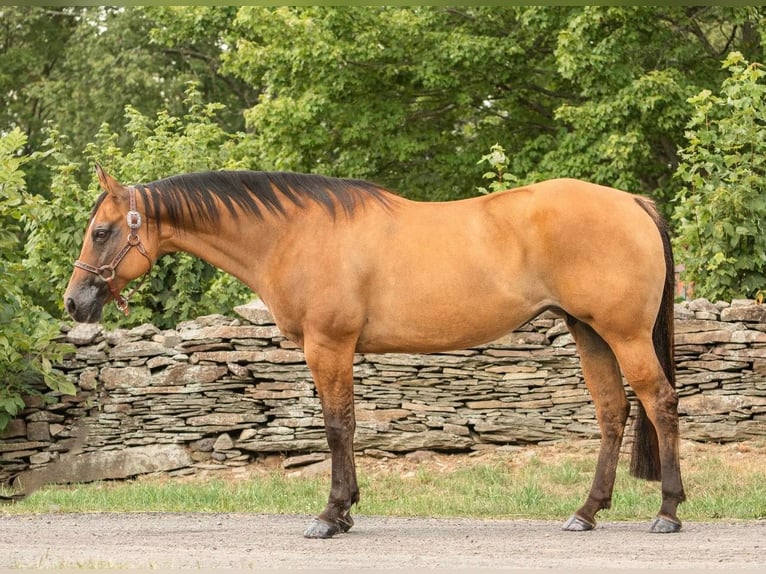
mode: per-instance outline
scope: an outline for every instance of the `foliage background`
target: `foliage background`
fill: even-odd
[[[754,297],[764,286],[764,86],[763,71],[766,10],[762,7],[685,6],[333,7],[179,6],[111,7],[0,6],[0,132],[3,162],[0,175],[0,380],[11,386],[34,373],[51,375],[48,345],[62,315],[61,299],[98,186],[91,166],[97,160],[123,182],[149,181],[184,171],[232,168],[300,171],[370,179],[417,200],[456,199],[507,185],[561,176],[582,178],[653,197],[675,226],[677,261],[684,263],[698,295],[714,298]],[[128,321],[108,313],[105,322],[127,326],[150,320],[165,328],[194,315],[226,311],[249,295],[237,282],[186,256],[165,257],[140,292]],[[0,413],[13,408],[0,394]]]
[[[739,52],[732,52],[722,65],[731,73],[723,82],[719,94],[704,90],[689,100],[694,109],[686,133],[687,145],[680,150],[681,162],[676,174],[683,184],[676,198],[674,217],[677,229],[676,252],[688,267],[688,275],[709,299],[724,299],[734,296],[754,296],[761,300],[766,287],[766,153],[766,68],[756,63],[749,64]]]

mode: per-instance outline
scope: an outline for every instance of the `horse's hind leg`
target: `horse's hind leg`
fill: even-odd
[[[656,429],[661,475],[662,501],[661,508],[651,527],[652,532],[665,533],[676,532],[681,529],[681,523],[676,514],[678,505],[685,500],[685,495],[680,472],[678,402],[677,393],[666,377],[649,337],[625,340],[612,346],[623,373],[642,405],[651,424]],[[635,441],[647,439],[637,436]],[[644,432],[651,430],[644,428]]]
[[[322,406],[326,435],[332,458],[331,487],[327,505],[323,512],[310,523],[303,535],[308,538],[329,538],[340,532],[346,532],[354,525],[349,511],[351,506],[360,500],[355,467],[353,444],[355,425],[353,385],[353,343],[346,345],[336,342],[323,344],[307,338],[305,346],[306,359],[313,376]]]
[[[611,349],[603,339],[588,325],[568,316],[567,324],[575,340],[580,357],[582,369],[587,387],[593,399],[602,436],[596,471],[590,492],[586,501],[565,523],[562,529],[570,531],[584,531],[593,529],[596,523],[595,516],[598,511],[610,507],[617,466],[625,425],[629,412],[629,404],[623,387],[621,374],[615,357]]]

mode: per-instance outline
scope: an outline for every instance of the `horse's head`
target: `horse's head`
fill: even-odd
[[[96,170],[103,193],[99,198],[93,210],[83,242],[83,246],[64,296],[65,308],[74,320],[80,322],[96,322],[100,320],[104,304],[113,298],[119,309],[127,315],[128,311],[128,298],[119,292],[132,280],[150,271],[157,254],[156,237],[142,215],[146,213],[145,206],[141,202],[142,198],[135,188],[123,186],[97,165]]]

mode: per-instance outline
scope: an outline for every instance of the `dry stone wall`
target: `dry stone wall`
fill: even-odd
[[[79,325],[65,329],[64,337],[76,346],[76,353],[61,366],[78,384],[78,396],[29,397],[26,411],[0,437],[1,480],[25,471],[26,483],[124,477],[153,471],[193,472],[197,469],[246,465],[256,456],[271,453],[305,453],[327,451],[319,402],[301,351],[280,335],[267,310],[258,302],[238,308],[239,317],[208,316],[180,324],[175,330],[161,331],[152,325],[107,332],[97,325]],[[354,370],[357,422],[356,449],[399,453],[423,449],[462,451],[575,437],[599,437],[593,405],[585,388],[573,340],[562,321],[545,313],[515,332],[484,346],[455,352],[428,354],[357,355]],[[737,441],[766,436],[766,308],[749,301],[713,304],[699,300],[676,305],[676,352],[683,437],[703,441]]]

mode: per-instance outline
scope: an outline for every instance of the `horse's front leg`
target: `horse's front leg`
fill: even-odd
[[[331,454],[332,461],[331,488],[327,505],[323,512],[309,524],[303,535],[308,538],[329,538],[340,532],[347,532],[353,525],[353,520],[350,514],[350,507],[360,499],[356,475],[353,445],[355,426],[353,382],[353,361],[354,347],[353,343],[344,345],[334,341],[331,345],[307,340],[305,345],[306,359],[313,376],[320,399],[323,413],[326,435]]]

